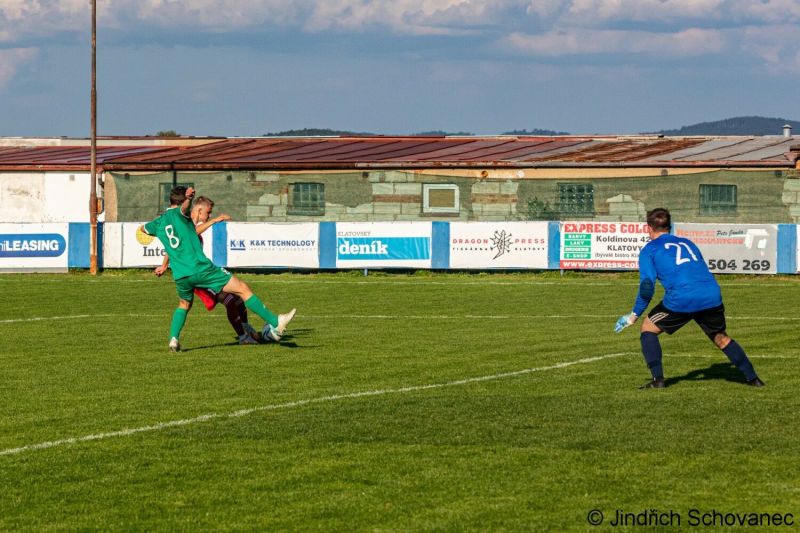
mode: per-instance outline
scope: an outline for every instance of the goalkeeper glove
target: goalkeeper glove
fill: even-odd
[[[624,329],[634,324],[638,317],[635,313],[630,313],[620,317],[617,321],[614,329],[615,333],[619,333]]]

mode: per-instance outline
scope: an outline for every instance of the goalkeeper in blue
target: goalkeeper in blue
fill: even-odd
[[[652,309],[641,325],[641,344],[643,355],[652,375],[652,380],[641,388],[665,388],[665,383],[662,362],[662,351],[658,337],[662,332],[672,334],[691,321],[695,321],[709,338],[743,374],[748,385],[761,387],[765,384],[760,380],[742,347],[726,333],[726,322],[720,288],[712,273],[708,269],[699,249],[691,240],[671,235],[671,217],[668,210],[659,207],[646,213],[650,242],[642,248],[639,257],[640,283],[638,294],[632,312],[619,318],[615,326],[617,334],[635,322],[648,306],[654,294],[656,280],[660,281],[665,290],[664,299]]]

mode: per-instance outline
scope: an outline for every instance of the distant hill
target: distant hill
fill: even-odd
[[[785,123],[791,125],[794,133],[800,134],[800,122],[781,118],[771,118],[756,116],[746,116],[725,119],[717,121],[700,123],[671,130],[662,130],[654,133],[670,136],[709,135],[718,135],[722,136],[733,135],[782,135]]]
[[[530,130],[524,129],[522,130],[516,130],[505,132],[502,135],[528,136],[551,136],[570,135],[569,133],[543,129],[534,129]]]
[[[300,129],[287,130],[279,132],[267,133],[263,135],[264,137],[285,136],[295,136],[299,137],[316,136],[373,136],[377,134],[366,132],[355,132],[343,130],[339,130],[320,128],[306,128]]]
[[[427,131],[415,133],[411,134],[411,136],[471,136],[475,134],[468,132],[448,132],[441,130],[433,130],[431,131]]]
[[[375,136],[382,135],[369,132],[356,132],[345,130],[341,130],[322,128],[306,128],[302,129],[296,129],[267,133],[262,135],[266,137],[281,136],[295,136],[299,137],[314,136]],[[411,136],[447,136],[451,135],[462,136],[470,136],[475,134],[467,132],[449,132],[441,130],[433,130],[409,134]],[[398,134],[386,134],[392,136]]]

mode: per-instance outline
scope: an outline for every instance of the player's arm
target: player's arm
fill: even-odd
[[[181,205],[180,209],[183,215],[187,217],[190,217],[192,199],[193,199],[195,192],[194,188],[189,186],[186,191],[184,200]]]
[[[620,316],[615,325],[615,332],[619,332],[635,323],[648,306],[653,296],[655,291],[656,271],[653,256],[645,251],[645,253],[640,253],[639,261],[640,281],[639,288],[633,309],[630,313]]]
[[[657,277],[656,272],[654,258],[651,254],[647,254],[643,257],[640,257],[640,282],[637,297],[633,308],[632,313],[638,317],[646,310],[655,292],[655,285]]]
[[[156,219],[140,226],[137,230],[141,232],[151,236],[156,236],[158,227],[158,219]]]
[[[165,255],[161,265],[155,268],[154,270],[154,274],[158,277],[159,277],[165,273],[169,266],[169,256]]]
[[[202,234],[209,228],[213,225],[219,222],[232,220],[230,216],[226,214],[222,214],[212,219],[211,219],[197,226],[196,227],[196,231],[198,235]]]

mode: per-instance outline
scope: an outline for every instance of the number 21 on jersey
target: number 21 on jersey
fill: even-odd
[[[684,242],[678,243],[673,243],[671,242],[664,245],[665,249],[675,248],[676,252],[675,261],[676,265],[680,265],[692,261],[698,261],[698,259],[688,244]],[[683,257],[682,253],[682,249],[686,250],[691,257]]]

